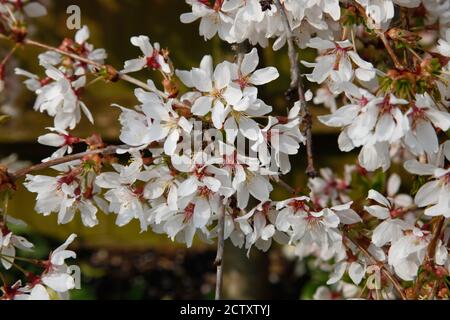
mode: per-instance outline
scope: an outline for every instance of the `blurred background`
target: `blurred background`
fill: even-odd
[[[115,217],[99,213],[100,225],[91,229],[84,228],[78,217],[69,225],[57,226],[56,215],[44,217],[33,211],[35,195],[29,193],[20,185],[10,206],[10,214],[27,222],[29,227],[20,230],[38,247],[33,255],[41,257],[57,246],[72,232],[79,235],[74,247],[79,255],[77,262],[82,268],[82,289],[73,291],[72,299],[213,299],[215,272],[213,265],[215,247],[197,242],[190,250],[150,232],[139,234],[139,225],[135,222],[121,229],[115,225]],[[130,36],[147,34],[153,42],[159,42],[163,48],[169,49],[176,68],[187,69],[198,65],[203,55],[212,54],[216,63],[234,56],[229,45],[216,38],[206,43],[198,34],[198,23],[184,25],[179,20],[180,14],[190,10],[183,0],[62,0],[54,1],[48,0],[49,16],[33,20],[36,28],[31,33],[31,38],[56,46],[66,37],[73,37],[74,31],[66,29],[66,7],[76,3],[81,9],[82,23],[91,29],[91,42],[98,48],[105,48],[109,57],[107,62],[120,70],[125,60],[137,57],[140,51],[129,43]],[[225,258],[225,297],[230,298],[306,299],[311,297],[316,287],[324,283],[327,278],[307,261],[296,261],[289,250],[275,245],[266,255],[253,249],[248,260],[245,250],[238,250],[227,244]],[[42,71],[37,64],[37,55],[42,51],[29,47],[18,51],[15,60],[8,64],[6,86],[0,97],[0,113],[10,115],[9,121],[0,127],[0,158],[3,163],[15,161],[11,154],[17,155],[18,160],[36,163],[50,155],[53,150],[36,143],[38,135],[46,133],[45,128],[52,125],[52,118],[33,111],[34,94],[30,93],[13,74],[13,68],[17,66],[41,75]],[[94,115],[96,125],[92,125],[84,118],[74,135],[87,136],[97,132],[109,143],[118,143],[119,128],[118,109],[110,106],[113,102],[130,107],[136,104],[132,86],[122,82],[111,84],[96,82],[88,87],[83,98]],[[285,50],[275,53],[270,50],[262,50],[261,64],[277,66],[281,74],[280,79],[262,88],[262,98],[273,107],[276,115],[285,115],[289,106],[283,95],[289,84],[289,66]],[[317,167],[331,167],[341,172],[345,163],[354,163],[356,154],[339,154],[336,133],[315,123],[314,130]],[[295,187],[305,189],[306,184],[304,151],[292,161],[293,171],[285,180]],[[148,72],[135,75],[144,80],[151,77],[158,83],[158,74]],[[280,200],[290,196],[283,190],[275,189],[273,199]],[[10,44],[2,40],[0,44],[1,57],[7,53]],[[302,59],[310,61],[314,59],[314,52],[302,51]],[[314,115],[328,113],[324,107],[314,106]]]

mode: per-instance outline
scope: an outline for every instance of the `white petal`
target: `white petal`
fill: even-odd
[[[241,65],[241,72],[243,76],[247,76],[248,75],[255,70],[259,63],[259,59],[258,52],[256,48],[253,48],[251,52],[245,55]]]
[[[417,139],[424,150],[429,154],[437,153],[439,149],[439,142],[435,130],[431,124],[427,121],[420,121],[416,126],[416,135]]]
[[[239,118],[238,122],[239,128],[243,135],[247,138],[252,141],[257,141],[261,133],[258,124],[252,119],[243,116]]]
[[[338,264],[337,264],[335,268],[330,276],[329,280],[327,282],[328,286],[329,285],[333,284],[339,281],[343,276],[347,268],[347,262],[342,262]]]
[[[417,193],[415,197],[415,202],[419,207],[423,207],[428,206],[428,205],[437,203],[439,195],[439,181],[430,181],[421,187]]]
[[[353,282],[358,286],[365,274],[365,268],[363,268],[363,266],[356,262],[352,262],[349,268],[349,275]]]
[[[62,135],[53,133],[50,133],[39,137],[38,140],[39,143],[45,145],[49,146],[58,147],[63,146],[65,143],[65,139]]]
[[[195,204],[193,220],[194,226],[197,228],[203,228],[208,222],[211,215],[210,208],[210,207],[207,201],[203,198],[198,198]]]
[[[435,166],[428,164],[424,164],[419,162],[415,160],[409,160],[405,162],[404,167],[407,171],[413,174],[420,175],[432,175],[434,172],[436,168]]]
[[[229,67],[227,62],[224,62],[216,66],[216,68],[214,72],[214,84],[215,88],[220,90],[224,88],[228,85],[231,80],[231,76]]]
[[[369,191],[368,198],[374,200],[380,204],[384,205],[386,207],[390,208],[391,206],[389,200],[377,191],[372,189],[372,190]]]
[[[252,75],[249,80],[249,82],[255,85],[262,85],[270,82],[278,78],[279,74],[277,69],[273,67],[269,67],[255,71]]]
[[[213,97],[207,96],[202,96],[197,99],[194,103],[191,109],[192,113],[195,115],[201,116],[205,116],[207,114],[211,111],[212,103],[214,99]]]
[[[391,197],[395,196],[399,189],[401,184],[401,180],[399,175],[395,173],[393,173],[389,178],[387,184],[387,192],[390,197]]]
[[[46,9],[43,5],[38,2],[32,2],[30,3],[29,3],[23,8],[26,15],[32,18],[44,16],[47,14],[47,10]]]
[[[197,89],[202,92],[211,92],[213,88],[211,79],[207,72],[201,69],[194,68],[191,72],[192,74],[192,80],[195,87]]]

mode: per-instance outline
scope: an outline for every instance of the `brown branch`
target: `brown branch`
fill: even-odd
[[[85,57],[80,56],[76,54],[62,50],[62,49],[45,44],[31,39],[24,39],[20,44],[28,45],[59,53],[62,55],[69,57],[74,60],[79,61],[84,63],[95,67],[100,70],[104,69],[110,72],[116,72],[119,79],[137,86],[142,88],[150,92],[153,92],[165,99],[169,98],[167,94],[159,90],[154,88],[139,80],[131,76],[116,71],[112,66],[100,64],[92,60]],[[4,35],[0,35],[0,38],[10,40],[12,40]],[[179,104],[183,104],[175,99],[173,100]]]
[[[271,179],[281,187],[294,196],[298,194],[298,191],[294,188],[292,187],[287,183],[278,177],[275,177]]]
[[[377,260],[360,244],[355,240],[351,239],[347,234],[346,238],[351,242],[368,258],[375,264],[381,267],[381,271],[392,284],[402,299],[403,300],[408,300],[406,294],[405,296],[404,290],[400,284],[395,277],[395,276],[390,273],[390,272],[383,263]]]
[[[432,238],[428,246],[427,253],[427,258],[426,260],[430,261],[434,261],[436,250],[437,244],[442,234],[444,227],[445,218],[446,217],[443,216],[439,217],[435,224],[435,226],[432,232]]]
[[[101,149],[92,150],[55,159],[28,167],[19,170],[15,172],[10,174],[10,178],[12,182],[14,182],[28,174],[33,172],[42,170],[58,165],[81,159],[85,157],[94,155],[99,154],[106,155],[115,154],[118,149],[126,149],[131,147],[127,145],[120,145],[118,146],[111,146]]]
[[[307,158],[307,167],[306,172],[309,177],[314,177],[318,174],[315,169],[314,164],[312,133],[312,117],[305,98],[302,82],[300,76],[299,59],[295,43],[295,38],[292,32],[287,15],[282,4],[281,4],[280,0],[276,0],[275,3],[278,9],[281,13],[283,23],[286,34],[288,49],[288,53],[290,64],[290,71],[291,81],[290,88],[287,94],[288,98],[292,101],[292,95],[296,93],[298,96],[301,107],[300,111],[303,117],[303,122],[305,127]]]
[[[380,39],[383,43],[387,51],[393,62],[396,69],[400,70],[404,70],[405,68],[401,63],[398,58],[391,46],[388,39],[386,37],[385,33],[381,31],[376,30],[375,32]]]
[[[63,50],[40,42],[34,40],[28,39],[23,40],[23,44],[29,45],[42,48],[47,50],[56,52],[71,58],[78,61],[91,65],[99,69],[112,68],[111,66],[105,65],[100,64],[92,60]],[[168,97],[165,93],[149,86],[145,83],[137,79],[126,74],[118,73],[118,77],[122,80],[135,85],[144,89],[148,91],[156,93],[163,98],[167,99]]]
[[[225,214],[225,208],[223,205],[220,210],[218,223],[217,228],[218,237],[217,242],[217,252],[214,264],[215,264],[216,268],[216,281],[215,296],[215,300],[222,300],[223,282],[223,273],[224,251],[224,247],[225,243],[224,236]]]
[[[385,34],[385,32],[378,30],[374,30],[375,34],[380,38],[394,64],[395,68],[399,70],[404,70],[405,68],[400,62],[400,61],[391,46]],[[361,15],[365,18],[366,22],[368,19],[372,20],[366,13],[365,9],[358,3],[355,1],[353,1],[353,4]]]

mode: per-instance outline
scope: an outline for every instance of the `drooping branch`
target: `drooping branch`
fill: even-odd
[[[432,232],[432,238],[428,246],[427,251],[427,260],[432,261],[434,261],[437,245],[440,238],[444,229],[445,223],[445,218],[446,217],[442,216],[437,219],[434,228]]]
[[[216,281],[215,296],[215,300],[222,300],[223,282],[223,273],[224,251],[224,247],[225,243],[224,236],[225,214],[225,208],[223,205],[220,210],[218,223],[217,228],[217,232],[218,236],[217,241],[217,252],[214,264],[215,264],[216,268]]]
[[[304,130],[306,138],[307,160],[307,167],[306,172],[309,177],[315,177],[317,174],[314,165],[312,130],[312,116],[306,101],[300,72],[298,54],[295,43],[295,38],[289,23],[289,20],[283,6],[279,0],[276,0],[275,3],[278,9],[281,13],[283,23],[286,34],[286,38],[288,47],[288,53],[290,64],[290,71],[291,81],[290,88],[288,92],[288,97],[291,99],[293,95],[298,97],[301,106],[300,111],[303,118]]]
[[[133,77],[123,73],[117,72],[115,68],[109,65],[100,64],[92,60],[64,50],[30,39],[24,39],[20,44],[32,46],[55,52],[68,57],[74,60],[93,66],[99,70],[106,70],[110,76],[116,75],[119,79],[137,86],[150,92],[156,93],[157,94],[164,99],[168,98],[167,94]],[[10,40],[12,40],[3,35],[0,35],[0,38]],[[177,101],[177,103],[182,104],[181,102]]]
[[[131,147],[127,145],[119,145],[117,146],[111,146],[101,149],[90,150],[85,152],[79,153],[58,158],[45,162],[27,167],[19,170],[13,173],[9,174],[11,182],[14,182],[28,174],[36,171],[40,171],[54,166],[70,162],[84,158],[90,156],[100,154],[105,155],[109,155],[114,154],[120,149],[127,149]]]

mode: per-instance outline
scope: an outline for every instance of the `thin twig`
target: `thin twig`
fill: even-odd
[[[299,59],[295,43],[295,38],[290,27],[289,20],[283,6],[279,0],[276,0],[275,3],[278,9],[281,13],[283,24],[285,29],[288,47],[288,53],[290,64],[291,85],[288,93],[289,99],[296,92],[297,92],[301,108],[301,112],[303,117],[303,122],[305,127],[307,158],[307,167],[306,172],[309,177],[314,177],[317,175],[314,164],[312,133],[312,117],[305,98],[302,82],[300,76]]]
[[[428,246],[427,253],[427,258],[426,260],[430,261],[434,261],[437,245],[438,241],[441,237],[444,226],[445,218],[446,217],[443,216],[439,217],[435,224],[435,226],[432,232],[432,238]]]
[[[380,31],[377,30],[376,33],[383,43],[386,49],[394,64],[396,69],[400,70],[404,70],[405,68],[400,62],[397,56],[391,46],[387,38],[386,37],[384,32]]]
[[[90,59],[61,49],[56,47],[51,46],[32,39],[24,39],[21,43],[25,45],[35,46],[46,50],[56,52],[62,55],[69,57],[74,60],[93,66],[100,70],[107,68],[112,68],[115,72],[115,69],[110,66],[101,64]],[[118,78],[126,82],[133,84],[146,90],[150,92],[153,92],[165,99],[168,99],[168,95],[161,91],[129,75],[118,72]],[[12,40],[4,35],[0,35],[0,38],[10,40]],[[174,99],[174,103],[183,104],[175,99]]]
[[[224,251],[224,236],[225,214],[225,208],[223,204],[220,210],[218,223],[217,230],[218,235],[217,244],[217,251],[216,258],[214,263],[216,267],[216,281],[215,296],[215,300],[222,300],[223,280],[223,273]]]
[[[404,70],[405,68],[400,62],[397,56],[391,46],[388,39],[387,39],[385,34],[384,31],[378,30],[374,30],[375,33],[380,39],[383,43],[387,51],[393,62],[396,69],[400,70]],[[360,14],[367,20],[371,19],[366,13],[365,9],[358,2],[354,1],[353,2],[354,6],[355,6]]]
[[[1,67],[1,65],[5,65],[7,62],[15,52],[17,50],[18,46],[19,45],[15,45],[4,58],[1,62],[0,65]]]
[[[94,66],[100,69],[100,68],[105,67],[104,66],[94,61],[84,57],[68,52],[59,48],[54,47],[34,40],[28,39],[24,39],[22,43],[24,44],[42,48],[47,50],[50,51],[56,52],[71,58],[78,61]]]
[[[281,179],[277,177],[273,177],[275,178],[271,179],[281,187],[283,188],[288,192],[293,195],[297,195],[298,193],[298,191],[294,188],[292,187],[287,183]]]
[[[58,165],[81,159],[85,157],[94,155],[99,154],[108,155],[116,153],[118,149],[126,149],[131,147],[123,144],[119,146],[111,146],[101,149],[92,150],[55,159],[25,168],[19,170],[11,174],[10,173],[10,178],[13,182],[28,174],[33,172],[42,170]]]

